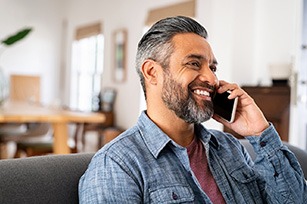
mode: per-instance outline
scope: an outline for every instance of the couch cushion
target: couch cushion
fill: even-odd
[[[34,157],[19,159],[0,160],[0,203],[29,203],[33,204],[38,203],[78,203],[78,183],[79,179],[86,169],[94,153],[83,153],[81,154],[57,155]]]

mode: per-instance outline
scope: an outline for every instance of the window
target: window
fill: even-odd
[[[99,107],[99,102],[98,98],[101,90],[101,83],[103,68],[104,41],[104,37],[100,30],[100,24],[96,24],[88,27],[80,28],[77,32],[76,39],[73,43],[72,48],[72,62],[71,75],[70,98],[70,107],[76,109],[84,111],[97,111]]]

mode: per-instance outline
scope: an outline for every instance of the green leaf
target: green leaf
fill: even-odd
[[[32,30],[32,28],[28,28],[24,29],[11,36],[10,36],[1,42],[4,44],[8,46],[13,44],[27,36]]]

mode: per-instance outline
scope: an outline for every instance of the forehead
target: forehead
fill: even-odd
[[[185,33],[183,34],[178,34],[173,37],[172,41],[174,48],[174,55],[184,57],[192,54],[201,56],[205,59],[209,61],[215,61],[215,58],[210,45],[206,39],[196,34],[192,33]]]

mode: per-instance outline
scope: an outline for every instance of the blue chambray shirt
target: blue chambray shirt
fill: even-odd
[[[79,180],[79,197],[80,203],[160,203],[212,203],[208,197],[201,188],[190,167],[186,149],[173,141],[149,119],[144,111],[135,126],[128,130],[106,145],[96,153],[84,174]],[[281,141],[276,131],[272,125],[259,137],[247,137],[257,153],[257,159],[253,162],[244,148],[237,139],[228,134],[215,130],[208,130],[201,125],[195,125],[196,134],[202,141],[205,146],[210,169],[221,191],[226,203],[277,203],[295,203],[300,204],[307,203],[307,188],[301,168],[296,158]]]

